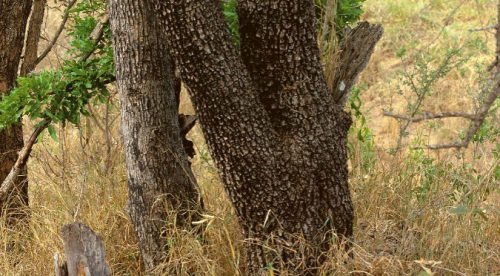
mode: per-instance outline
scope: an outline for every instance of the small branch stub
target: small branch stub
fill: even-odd
[[[343,106],[347,102],[351,89],[355,84],[361,72],[365,69],[378,42],[381,38],[384,30],[382,26],[376,24],[374,25],[367,22],[361,22],[357,27],[347,33],[346,36],[340,45],[341,56],[340,57],[339,65],[336,69],[334,78],[333,89],[334,96],[337,103]]]

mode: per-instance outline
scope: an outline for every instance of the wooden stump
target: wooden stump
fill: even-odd
[[[110,271],[105,259],[105,249],[101,238],[93,231],[82,223],[76,222],[64,226],[61,231],[61,235],[63,239],[65,254],[66,254],[67,262],[60,264],[58,254],[55,255],[54,260],[55,272],[56,276],[105,276],[110,275]]]

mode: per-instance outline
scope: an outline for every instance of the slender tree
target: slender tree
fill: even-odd
[[[166,249],[165,228],[169,217],[168,210],[174,209],[179,212],[188,211],[200,203],[198,188],[190,167],[183,144],[179,122],[192,126],[185,117],[179,120],[177,99],[178,83],[174,81],[173,66],[153,12],[148,1],[138,0],[110,0],[110,18],[115,56],[117,83],[121,102],[122,130],[128,175],[129,197],[128,211],[135,228],[146,269],[151,270],[164,259]],[[181,214],[178,218],[182,228],[190,225],[189,214]],[[187,131],[182,129],[182,136]]]
[[[237,212],[247,243],[247,271],[253,275],[262,273],[262,269],[272,264],[302,273],[314,273],[314,268],[321,263],[321,252],[330,246],[334,232],[344,239],[352,237],[354,214],[348,184],[347,153],[346,141],[351,119],[336,102],[325,80],[316,38],[314,1],[268,1],[240,0],[238,10],[240,20],[241,52],[235,48],[218,1],[170,0],[153,0],[173,56],[180,69],[182,79],[188,87],[208,145],[227,191]],[[266,250],[265,242],[269,242],[274,251]],[[310,243],[309,249],[300,246]]]
[[[17,76],[23,48],[26,27],[31,9],[32,1],[20,0],[0,0],[0,97],[8,93],[14,87]],[[0,131],[0,182],[2,182],[9,173],[17,158],[17,153],[23,146],[23,135],[21,123]],[[28,205],[28,186],[25,168],[23,174],[16,179],[15,187],[6,201],[0,201],[0,213],[6,216],[9,222],[22,218],[25,213],[21,209]]]

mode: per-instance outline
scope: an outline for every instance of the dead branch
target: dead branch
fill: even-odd
[[[78,0],[72,0],[68,5],[64,14],[63,17],[62,21],[57,30],[53,38],[50,42],[49,44],[39,57],[37,58],[35,62],[35,66],[39,64],[51,51],[54,46],[57,42],[61,34],[62,33],[69,18],[70,12],[70,10],[74,5],[77,1]]]
[[[435,113],[423,112],[421,116],[417,116],[413,117],[399,114],[396,114],[389,111],[384,111],[383,115],[389,117],[395,118],[399,120],[408,121],[415,123],[430,120],[448,118],[465,118],[471,120],[478,120],[477,116],[474,114],[467,113],[461,112],[447,112]]]
[[[361,22],[357,27],[347,33],[340,45],[340,50],[341,54],[339,64],[335,71],[333,80],[333,92],[335,101],[342,106],[346,103],[352,88],[356,82],[360,74],[366,67],[370,59],[376,45],[381,38],[384,31],[382,25],[373,25],[366,22]]]
[[[29,139],[24,146],[20,152],[17,160],[10,172],[7,176],[2,183],[0,187],[0,202],[5,201],[7,197],[9,192],[15,185],[15,181],[21,172],[23,168],[26,164],[32,150],[33,146],[37,140],[38,137],[45,128],[47,128],[50,122],[45,120],[41,125],[34,130]]]
[[[496,70],[493,79],[489,82],[493,83],[493,87],[486,97],[483,103],[476,113],[476,120],[473,120],[467,132],[463,141],[448,144],[444,144],[428,145],[427,147],[434,150],[439,149],[455,148],[457,149],[466,148],[472,140],[474,136],[480,128],[487,116],[491,108],[496,100],[500,95],[500,62],[499,64],[500,56],[500,28],[497,27],[500,23],[494,26],[496,29],[496,58],[493,66]],[[500,2],[499,0],[497,10],[497,20],[500,22]]]
[[[405,124],[421,122],[426,120],[430,120],[448,118],[465,118],[472,121],[466,133],[465,138],[461,141],[457,141],[452,143],[444,144],[427,145],[427,148],[434,150],[456,148],[456,149],[467,148],[474,136],[480,128],[487,116],[496,99],[500,96],[500,76],[497,74],[493,87],[480,107],[475,114],[460,112],[443,112],[434,114],[425,112],[420,116],[409,116],[393,113],[388,111],[384,111],[383,115],[408,122]]]
[[[449,144],[444,144],[428,145],[427,148],[435,150],[440,149],[455,148],[459,149],[468,147],[474,136],[480,128],[486,118],[488,114],[490,109],[494,103],[496,99],[500,96],[500,81],[497,80],[494,89],[490,92],[482,105],[478,111],[476,115],[476,119],[472,121],[472,122],[465,136],[464,140],[460,142],[456,142]]]
[[[472,32],[489,31],[489,30],[496,29],[498,25],[491,25],[489,26],[488,26],[477,28],[470,29],[467,31]]]

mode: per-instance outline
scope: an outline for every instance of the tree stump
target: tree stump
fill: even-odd
[[[105,276],[110,275],[110,271],[105,259],[105,251],[102,239],[93,230],[81,223],[76,222],[64,226],[61,231],[67,261],[61,265],[59,263],[59,258],[58,254],[55,255],[54,260],[55,272],[56,276]]]

